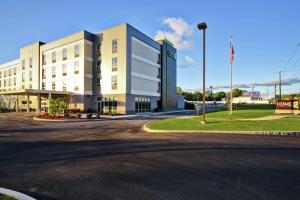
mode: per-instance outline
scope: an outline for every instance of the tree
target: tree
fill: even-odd
[[[58,98],[56,99],[50,98],[49,101],[49,115],[51,116],[55,116],[63,111],[66,107],[66,100],[62,98]]]
[[[220,101],[224,98],[226,98],[226,93],[223,91],[218,91],[220,92],[216,92],[214,96],[216,101]]]
[[[181,95],[183,91],[181,87],[177,86],[179,87],[176,87],[176,89],[177,95]]]
[[[232,95],[233,97],[237,97],[242,96],[243,92],[243,91],[238,88],[234,88],[232,91]]]

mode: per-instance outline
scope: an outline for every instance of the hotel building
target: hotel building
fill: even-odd
[[[171,43],[165,40],[155,41],[128,24],[125,23],[97,33],[81,31],[48,43],[38,42],[28,45],[20,49],[20,55],[18,59],[0,65],[0,107],[18,111],[39,111],[47,110],[49,97],[54,98],[62,97],[68,99],[68,109],[90,110],[96,112],[114,112],[125,114],[147,112],[157,109],[166,111],[176,109],[183,103],[177,103],[176,86],[176,50]]]

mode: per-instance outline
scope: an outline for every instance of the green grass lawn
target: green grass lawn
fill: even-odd
[[[201,119],[201,116],[197,116],[190,118],[176,118],[157,121],[153,122],[148,125],[149,128],[157,130],[193,130],[216,131],[300,131],[300,117],[294,116],[292,115],[286,118],[266,121],[240,121],[240,119],[249,119],[263,117],[268,116],[274,114],[274,105],[249,105],[238,108],[240,110],[234,110],[233,115],[233,120],[228,120],[228,111],[218,111],[207,114],[207,121],[208,123],[204,125],[200,123]]]
[[[0,200],[18,200],[16,198],[9,196],[1,194],[0,195]]]

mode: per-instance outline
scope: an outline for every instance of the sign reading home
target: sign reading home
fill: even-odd
[[[293,108],[293,100],[277,100],[276,103],[276,109],[283,110],[292,110]]]

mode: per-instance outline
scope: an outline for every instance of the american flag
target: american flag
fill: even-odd
[[[230,36],[230,63],[232,64],[234,60],[234,49],[232,43],[232,36]]]

